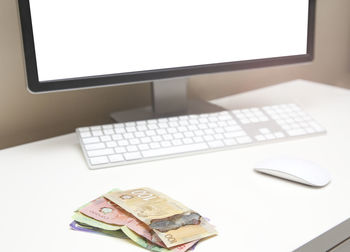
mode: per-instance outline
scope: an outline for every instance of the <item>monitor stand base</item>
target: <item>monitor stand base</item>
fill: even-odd
[[[111,114],[111,116],[115,121],[120,122],[136,121],[166,117],[190,114],[194,114],[215,112],[225,110],[222,108],[209,102],[198,100],[192,100],[187,98],[187,90],[188,78],[181,78],[165,79],[153,81],[151,93],[152,97],[152,106],[125,111],[116,112]]]
[[[206,101],[200,100],[187,100],[187,109],[186,111],[161,114],[155,113],[152,106],[150,106],[129,110],[117,112],[113,112],[110,116],[117,122],[126,122],[143,120],[152,119],[162,118],[163,117],[176,116],[192,114],[197,114],[217,112],[225,110],[225,109],[221,107]]]

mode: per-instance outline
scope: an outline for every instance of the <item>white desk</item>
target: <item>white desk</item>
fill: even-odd
[[[126,252],[147,251],[124,240],[70,230],[71,214],[76,208],[113,188],[130,189],[145,186],[160,190],[210,218],[212,223],[217,226],[219,235],[200,243],[195,251],[207,252],[220,251],[260,251],[277,252],[293,250],[341,222],[350,217],[350,116],[350,91],[325,85],[303,81],[295,81],[216,100],[216,103],[232,108],[293,101],[300,105],[325,127],[329,130],[327,135],[279,143],[164,160],[93,171],[87,168],[75,134],[70,134],[0,151],[0,182],[1,208],[0,251],[85,251],[121,251]],[[252,168],[258,160],[277,155],[287,155],[315,161],[329,169],[333,178],[332,183],[322,189],[317,189],[255,173]]]

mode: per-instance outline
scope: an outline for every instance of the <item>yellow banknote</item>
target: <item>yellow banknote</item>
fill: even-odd
[[[130,213],[153,229],[168,248],[181,244],[197,240],[214,235],[217,233],[214,227],[198,214],[180,203],[161,193],[149,188],[140,188],[138,189],[123,191],[116,191],[108,193],[104,196],[118,205],[125,210]]]

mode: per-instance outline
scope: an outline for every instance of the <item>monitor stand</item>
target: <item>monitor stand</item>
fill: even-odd
[[[153,119],[165,117],[192,114],[208,113],[213,112],[223,111],[224,108],[203,100],[187,99],[187,88],[188,78],[175,78],[173,79],[157,80],[152,82],[152,106],[149,106],[135,109],[111,113],[111,117],[118,122],[123,122]]]

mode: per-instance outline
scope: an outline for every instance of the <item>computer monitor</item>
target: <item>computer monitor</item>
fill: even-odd
[[[151,113],[161,114],[184,113],[188,104],[192,113],[218,109],[198,102],[187,102],[186,93],[187,78],[194,75],[205,74],[311,61],[313,57],[315,6],[315,0],[126,0],[18,0],[22,30],[28,85],[29,90],[35,93],[151,82],[153,83],[153,109],[148,108],[126,113],[116,114],[123,120],[142,119],[155,116]]]

